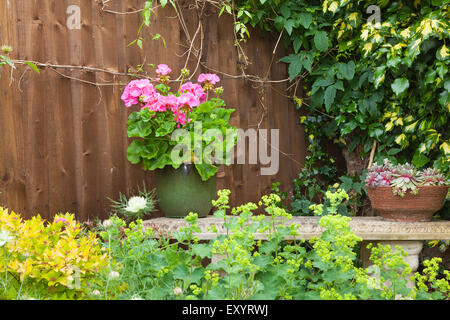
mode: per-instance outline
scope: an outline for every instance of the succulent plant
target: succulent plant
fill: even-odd
[[[366,178],[366,184],[371,187],[382,186],[390,186],[393,179],[393,168],[391,163],[386,158],[383,165],[379,165],[375,162],[370,168]]]
[[[412,194],[418,194],[418,186],[420,183],[417,171],[411,164],[407,163],[405,164],[396,166],[393,175],[394,179],[391,182],[391,186],[393,187],[393,191],[394,195],[398,195],[402,197],[406,195],[406,191],[410,190]]]
[[[383,166],[375,163],[370,167],[365,181],[367,186],[373,188],[379,186],[391,186],[393,189],[393,194],[403,197],[409,189],[413,195],[419,192],[418,186],[432,186],[449,185],[449,181],[442,175],[438,169],[430,168],[422,170],[418,170],[412,165],[408,163],[401,165],[393,165],[388,159],[384,159]]]
[[[445,178],[440,172],[439,170],[432,168],[427,168],[419,173],[418,178],[422,186],[423,185],[427,186],[434,185],[448,185],[448,181]]]

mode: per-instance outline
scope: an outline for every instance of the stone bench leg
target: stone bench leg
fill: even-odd
[[[211,263],[215,263],[214,264],[225,258],[225,255],[217,254],[212,254],[212,256]],[[220,277],[226,277],[227,273],[225,271],[221,270],[218,271]]]
[[[369,260],[370,256],[370,251],[366,247],[369,243],[373,243],[375,245],[379,243],[384,246],[389,245],[394,253],[396,250],[395,246],[401,246],[402,248],[408,255],[407,257],[404,257],[405,262],[411,267],[412,274],[408,275],[408,287],[413,288],[415,284],[409,279],[417,270],[419,265],[419,255],[422,250],[423,246],[423,241],[391,240],[384,240],[382,241],[363,241],[361,247],[361,256],[363,263],[364,268],[368,267],[373,263]]]

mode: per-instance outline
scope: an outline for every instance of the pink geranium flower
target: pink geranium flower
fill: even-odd
[[[155,96],[156,99],[152,102],[147,103],[144,107],[146,107],[153,111],[158,112],[164,112],[167,110],[166,97],[161,95],[158,92],[157,97]]]
[[[181,86],[179,91],[183,93],[185,92],[189,92],[195,95],[199,99],[200,103],[202,103],[206,100],[206,96],[207,96],[202,86],[198,84],[193,84],[192,82],[189,82],[185,83]]]
[[[198,82],[201,83],[208,82],[214,85],[218,82],[220,82],[220,78],[215,74],[200,74],[198,78]]]
[[[184,126],[188,121],[188,120],[185,113],[179,111],[178,113],[174,112],[174,119],[178,124],[178,128],[182,125]]]
[[[159,75],[164,76],[168,75],[172,70],[167,66],[169,65],[163,64],[159,64],[157,69],[156,72]]]
[[[148,79],[143,79],[141,80],[134,80],[129,83],[125,89],[121,97],[127,107],[131,107],[131,106],[139,103],[139,99],[142,95],[149,96],[156,92],[153,86]]]
[[[178,97],[172,94],[170,94],[164,98],[164,102],[167,108],[168,108],[173,111],[171,112],[175,112],[178,110],[179,106],[179,102]]]
[[[184,92],[186,93],[182,93],[178,98],[178,102],[180,107],[185,106],[187,106],[191,108],[196,107],[198,107],[200,104],[200,100],[197,96],[190,92]]]

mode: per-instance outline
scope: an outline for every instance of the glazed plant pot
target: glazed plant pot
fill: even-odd
[[[206,217],[209,213],[212,207],[212,200],[214,200],[216,193],[216,177],[214,176],[206,181],[202,180],[193,164],[182,164],[178,169],[168,166],[162,169],[156,170],[156,191],[161,211],[169,218],[184,218],[191,212],[197,213],[199,217]]]
[[[367,190],[372,207],[386,220],[394,221],[415,222],[419,222],[430,221],[434,213],[441,209],[448,191],[449,186],[422,186],[418,187],[419,192],[415,195],[408,191],[404,197],[401,197],[393,194],[392,186],[378,186],[374,188],[367,187]]]

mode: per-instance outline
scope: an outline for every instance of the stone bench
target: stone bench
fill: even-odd
[[[352,231],[358,236],[363,239],[361,256],[365,267],[370,266],[368,250],[365,248],[368,243],[380,243],[384,245],[390,245],[393,250],[398,245],[402,247],[408,255],[405,260],[410,266],[413,273],[417,270],[419,263],[419,255],[423,247],[424,240],[450,240],[450,221],[410,222],[393,222],[384,220],[380,217],[353,217],[349,224]],[[298,232],[300,235],[294,238],[307,240],[313,237],[319,237],[325,229],[318,225],[319,217],[293,217],[287,224],[295,223],[299,226]],[[219,235],[226,235],[226,230],[223,226],[223,219],[211,217],[207,217],[198,219],[198,226],[202,232],[194,234],[201,240],[210,240],[214,239]],[[160,233],[170,237],[170,234],[176,231],[182,226],[188,226],[188,223],[183,219],[157,218],[144,221],[145,226],[154,228]],[[267,234],[255,234],[255,240],[262,240],[267,239]],[[210,231],[211,225],[215,226],[218,232],[216,233]],[[286,237],[286,240],[295,239],[292,237]]]

